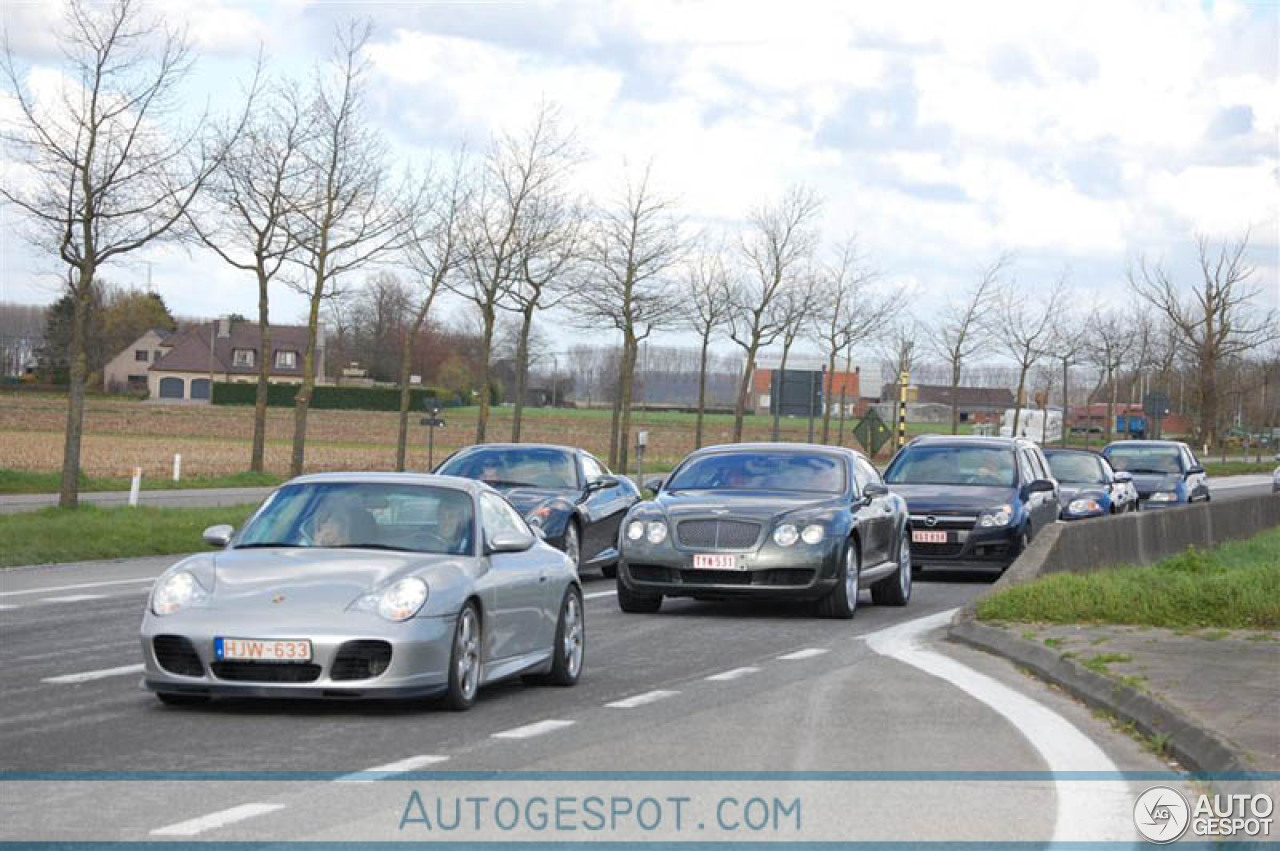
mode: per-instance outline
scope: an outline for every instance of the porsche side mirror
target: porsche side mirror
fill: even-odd
[[[233,526],[226,524],[220,524],[206,528],[203,532],[203,540],[209,545],[218,548],[225,548],[230,542],[235,530]]]
[[[535,539],[532,535],[525,535],[513,532],[499,532],[492,536],[488,542],[487,549],[489,553],[523,552],[532,546]]]

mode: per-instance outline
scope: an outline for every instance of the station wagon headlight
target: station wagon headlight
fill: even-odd
[[[1101,507],[1097,501],[1093,499],[1076,499],[1071,502],[1068,507],[1068,512],[1075,514],[1092,513],[1102,511]]]
[[[804,543],[811,545],[819,544],[825,535],[825,529],[822,525],[814,523],[806,526],[801,533],[800,536]]]
[[[799,532],[794,524],[789,523],[778,526],[773,535],[773,539],[777,545],[784,547],[792,546],[799,539]]]
[[[380,616],[392,622],[402,622],[414,616],[426,602],[428,595],[428,587],[425,581],[418,577],[406,577],[385,589],[378,597],[376,609]]]
[[[1013,509],[1012,505],[1006,504],[984,511],[979,522],[982,527],[1003,527],[1008,525],[1012,518]]]
[[[645,524],[639,520],[633,520],[627,525],[626,535],[629,540],[634,541],[640,540],[645,534]]]
[[[665,541],[667,537],[668,531],[666,523],[661,521],[650,521],[646,527],[646,536],[649,543],[657,545]]]
[[[169,615],[182,609],[203,601],[207,596],[207,592],[190,572],[184,570],[169,575],[163,578],[152,593],[151,610],[157,616]]]
[[[1177,492],[1166,491],[1153,493],[1149,498],[1150,501],[1155,502],[1173,502],[1177,500]]]

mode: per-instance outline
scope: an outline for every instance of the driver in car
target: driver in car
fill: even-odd
[[[316,511],[313,518],[311,540],[316,547],[335,547],[352,546],[364,543],[372,543],[376,524],[369,512],[360,505],[340,496],[334,496],[324,501]]]
[[[467,497],[452,499],[442,499],[437,510],[437,534],[448,546],[452,554],[470,554],[472,547],[472,525]]]

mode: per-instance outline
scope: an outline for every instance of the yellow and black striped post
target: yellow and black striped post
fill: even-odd
[[[909,384],[909,372],[904,371],[900,373],[900,396],[898,414],[898,425],[896,445],[896,449],[901,449],[906,443],[907,392]]]

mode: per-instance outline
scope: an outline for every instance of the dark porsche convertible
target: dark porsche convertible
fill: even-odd
[[[911,547],[906,502],[888,491],[876,469],[860,453],[840,448],[799,444],[737,445],[710,447],[689,455],[660,486],[654,499],[636,505],[627,516],[621,538],[617,590],[618,603],[624,612],[656,612],[666,595],[701,599],[750,598],[813,600],[824,617],[849,618],[855,614],[860,589],[870,588],[875,603],[905,606],[911,594]]]
[[[600,461],[584,450],[561,446],[533,444],[483,444],[463,449],[446,459],[434,472],[482,481],[499,491],[550,544],[564,551],[578,567],[599,567],[606,577],[614,577],[618,556],[617,543],[620,524],[627,511],[640,500],[639,490],[628,478],[612,475]]]

